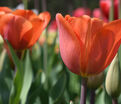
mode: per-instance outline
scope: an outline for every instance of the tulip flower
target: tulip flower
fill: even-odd
[[[47,41],[48,45],[52,45],[53,44],[57,34],[57,27],[56,20],[53,20],[48,27],[47,32],[48,30],[47,35]],[[46,40],[46,32],[43,32],[41,37],[39,38],[39,42],[41,46],[43,45]]]
[[[117,20],[109,23],[105,23],[101,20],[97,18],[90,18],[90,17],[86,15],[79,17],[72,17],[68,15],[65,16],[65,19],[61,14],[57,14],[56,16],[56,20],[59,31],[60,52],[62,59],[70,71],[74,73],[82,76],[85,77],[92,75],[95,75],[101,72],[109,65],[116,54],[120,45],[121,39],[121,28],[120,30],[121,24],[121,20]]]
[[[93,17],[99,18],[103,17],[102,16],[100,8],[95,8],[92,13]]]
[[[104,16],[108,19],[109,17],[109,13],[111,6],[111,0],[100,0],[100,7]],[[118,0],[114,0],[114,19],[118,19]]]
[[[91,12],[89,8],[84,8],[80,7],[80,8],[75,9],[72,14],[73,16],[78,17],[82,16],[83,15],[89,15],[90,17],[91,13]]]
[[[93,17],[103,19],[103,21],[108,22],[108,20],[102,13],[100,8],[95,8],[92,13],[92,15]]]
[[[4,40],[8,40],[13,47],[14,49],[19,50],[24,50],[24,49],[32,47],[36,42],[39,39],[40,35],[42,32],[46,27],[50,19],[50,14],[47,12],[40,13],[38,16],[33,12],[30,10],[16,10],[10,13],[3,14],[0,18],[0,33],[2,36]]]
[[[0,7],[0,12],[11,13],[12,11],[10,8],[6,7]]]
[[[55,31],[54,32],[58,29],[57,28],[56,20],[53,20],[50,24],[48,28],[48,31],[53,31],[51,32]]]

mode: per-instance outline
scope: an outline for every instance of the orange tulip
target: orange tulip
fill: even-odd
[[[13,11],[9,8],[7,7],[0,7],[0,12],[2,12],[9,13]]]
[[[36,42],[39,38],[39,37],[42,32],[46,27],[50,20],[50,14],[47,12],[40,13],[38,16],[30,10],[16,10],[10,13],[3,14],[0,18],[0,33],[2,36],[4,40],[8,40],[13,47],[13,48],[17,50],[21,50],[32,47]]]
[[[97,18],[90,18],[90,17],[86,15],[79,17],[71,17],[68,15],[65,16],[65,19],[61,14],[57,14],[56,17],[57,25],[59,30],[59,34],[60,50],[61,56],[65,64],[69,69],[72,72],[76,74],[80,75],[84,77],[97,74],[101,72],[109,65],[116,54],[120,45],[121,41],[121,28],[120,30],[121,24],[121,20],[117,20],[109,23],[105,23],[101,20]]]

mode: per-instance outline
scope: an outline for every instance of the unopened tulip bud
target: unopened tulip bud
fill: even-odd
[[[106,80],[106,90],[109,95],[113,98],[117,98],[120,94],[121,90],[121,74],[119,66],[118,56],[116,55],[111,64],[107,73]]]
[[[99,74],[94,76],[89,76],[87,82],[87,84],[88,88],[92,89],[96,89],[103,83],[104,79],[104,73],[103,72]]]
[[[0,44],[2,44],[4,42],[2,36],[0,34]]]

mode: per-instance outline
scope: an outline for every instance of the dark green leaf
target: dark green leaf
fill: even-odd
[[[20,100],[20,96],[23,83],[23,67],[21,62],[18,58],[13,49],[9,42],[7,41],[8,46],[12,57],[12,59],[15,65],[15,71],[16,71],[13,83],[10,96],[9,100],[9,104],[19,104]]]
[[[50,104],[55,104],[59,101],[62,96],[66,86],[66,75],[67,74],[63,73],[62,74],[59,78],[56,83],[52,88],[50,91],[50,99],[49,100]]]

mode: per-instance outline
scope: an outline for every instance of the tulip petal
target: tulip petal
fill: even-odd
[[[106,59],[104,67],[108,67],[106,66],[109,65],[109,62],[110,64],[116,54],[120,45],[121,41],[121,28],[120,30],[121,24],[121,19],[119,20],[117,20],[112,22],[108,24],[104,27],[106,31],[107,30],[112,32],[111,33],[113,34],[113,37],[114,41],[111,49],[109,53],[108,54],[107,59]]]
[[[81,49],[80,47],[81,43],[77,37],[75,33],[70,25],[63,17],[61,14],[57,14],[56,16],[56,20],[58,27],[59,31],[59,35],[60,49],[61,56],[65,64],[72,72],[80,75],[81,73],[80,68],[81,68],[80,64],[81,58]]]
[[[30,47],[39,39],[40,35],[47,25],[49,23],[50,19],[50,14],[48,12],[45,12],[41,13],[38,17],[33,19],[34,20],[31,20],[32,25],[32,29],[26,33],[25,33],[23,38],[26,40],[30,40],[29,45],[28,43],[28,47]]]
[[[18,10],[14,10],[16,11],[12,12],[12,14],[24,17],[25,19],[26,17],[26,19],[31,21],[33,18],[37,18],[37,16],[33,11],[29,10],[24,10],[20,9]]]
[[[11,13],[13,11],[7,7],[0,7],[0,12]]]
[[[44,24],[43,28],[45,28],[49,22],[51,18],[50,13],[48,12],[43,12],[41,13],[40,13],[38,17],[42,20],[44,20],[45,23]]]
[[[90,24],[88,24],[88,29],[86,33],[86,37],[84,47],[85,47],[83,51],[83,56],[82,54],[81,61],[82,61],[81,64],[84,65],[85,65],[84,68],[86,70],[82,70],[85,76],[87,76],[89,74],[91,75],[92,73],[95,74],[93,71],[94,69],[95,68],[90,66],[94,65],[98,67],[100,65],[96,64],[98,65],[95,65],[95,60],[98,60],[96,59],[95,58],[95,57],[98,58],[96,57],[100,55],[98,54],[96,54],[95,51],[98,52],[100,52],[100,46],[97,45],[101,45],[97,43],[99,42],[96,43],[96,42],[95,38],[97,34],[102,28],[106,23],[105,23],[99,19],[97,18],[92,18],[90,22]],[[95,44],[96,46],[94,46]]]
[[[78,35],[79,39],[84,43],[82,44],[85,44],[86,38],[86,34],[88,30],[89,26],[88,26],[90,23],[91,18],[88,16],[87,15],[81,16],[77,18],[78,17],[71,17],[68,15],[67,14],[65,18],[66,20],[71,26],[74,32]]]
[[[121,27],[121,20],[116,20],[118,21],[115,21],[105,25],[97,34],[93,42],[93,43],[90,53],[87,67],[87,71],[89,74],[94,73],[96,74],[102,71],[110,64],[117,52],[121,42],[121,30],[118,28]]]
[[[22,49],[23,47],[23,45],[21,43],[23,35],[32,28],[32,24],[28,21],[22,17],[21,16],[17,16],[10,14],[5,14],[5,15],[1,17],[0,22],[0,33],[2,34],[3,38],[8,40],[12,45],[15,49]],[[26,47],[25,45],[24,47]]]

